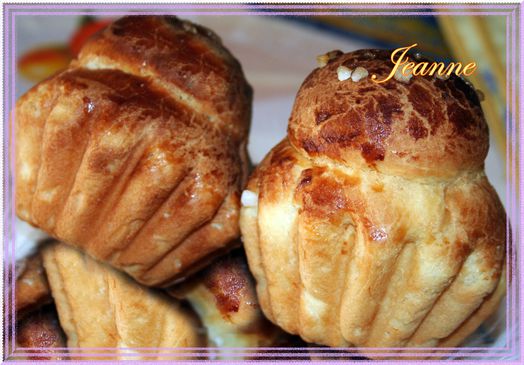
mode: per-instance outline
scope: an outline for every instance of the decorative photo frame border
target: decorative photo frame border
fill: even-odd
[[[368,355],[390,361],[409,358],[405,363],[416,364],[423,358],[447,358],[439,363],[459,361],[464,364],[482,362],[522,363],[522,350],[524,343],[521,333],[523,325],[522,293],[523,279],[521,252],[524,248],[521,241],[522,211],[524,204],[522,193],[524,185],[519,178],[524,172],[521,162],[524,157],[520,147],[524,140],[524,133],[519,122],[524,120],[524,71],[519,62],[523,56],[524,39],[523,28],[524,18],[520,4],[382,4],[249,4],[143,4],[129,3],[107,4],[20,4],[8,3],[3,5],[3,134],[2,139],[3,207],[3,267],[4,359],[10,362],[20,356],[38,357],[37,348],[16,348],[14,339],[16,335],[14,303],[15,281],[15,249],[14,177],[10,174],[13,164],[14,133],[10,125],[12,121],[10,114],[16,102],[16,34],[16,21],[23,16],[53,15],[62,16],[85,14],[121,16],[130,14],[167,15],[207,15],[240,16],[246,15],[299,17],[320,15],[343,16],[423,16],[432,15],[455,16],[504,16],[506,20],[506,191],[507,227],[512,227],[514,233],[507,239],[507,279],[508,283],[506,317],[506,346],[502,348],[484,347],[399,349],[341,348],[229,348],[230,353],[219,355],[226,358],[228,363],[240,363],[239,358],[247,356],[255,360],[304,362],[310,358],[350,361]],[[216,348],[126,348],[120,350],[128,357],[145,356],[149,353],[172,360],[180,356],[198,359],[217,350]],[[93,354],[76,354],[70,351],[59,356],[67,357],[90,357],[110,359],[113,348],[93,348]],[[406,351],[399,355],[398,350]]]

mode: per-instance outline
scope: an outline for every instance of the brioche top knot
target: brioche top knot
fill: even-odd
[[[303,153],[314,158],[325,158],[352,167],[369,167],[385,173],[411,177],[453,177],[462,171],[482,168],[489,146],[488,130],[476,91],[469,83],[454,74],[446,80],[436,76],[413,76],[406,78],[394,77],[383,83],[375,83],[371,77],[377,75],[376,80],[384,80],[391,72],[394,65],[390,58],[392,52],[384,50],[360,50],[351,53],[329,52],[329,59],[324,67],[317,68],[305,79],[298,92],[289,122],[288,136],[292,144]],[[358,67],[360,73],[355,81],[351,78],[340,81],[338,74],[341,70],[356,70]],[[421,62],[421,57],[410,55],[410,61]],[[362,77],[366,70],[369,75]]]

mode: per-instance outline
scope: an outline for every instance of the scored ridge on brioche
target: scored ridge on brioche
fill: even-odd
[[[250,121],[252,92],[243,75],[240,65],[212,32],[202,27],[172,17],[130,16],[118,20],[89,41],[68,69],[34,87],[17,102],[15,114],[16,152],[16,206],[19,217],[40,228],[56,238],[83,249],[91,255],[124,270],[143,284],[165,286],[197,269],[218,254],[229,249],[239,234],[237,219],[240,206],[239,194],[247,176],[248,162],[246,147]]]
[[[111,25],[106,31],[99,33],[83,47],[79,55],[78,65],[90,69],[117,69],[133,75],[149,79],[156,87],[161,88],[167,93],[210,121],[210,125],[217,125],[229,131],[230,135],[239,139],[245,139],[249,126],[251,110],[250,99],[252,95],[252,90],[245,80],[240,64],[223,45],[219,37],[211,30],[196,24],[170,16],[159,17],[151,16],[129,16],[121,19]]]
[[[73,247],[55,241],[42,250],[43,260],[61,325],[67,338],[67,345],[75,355],[71,358],[77,360],[95,359],[110,360],[177,360],[192,359],[184,354],[189,352],[183,348],[193,348],[205,345],[205,336],[199,328],[200,324],[195,314],[183,307],[181,303],[154,289],[144,287],[123,273],[103,263],[98,262]],[[162,353],[151,351],[152,347],[172,351]]]

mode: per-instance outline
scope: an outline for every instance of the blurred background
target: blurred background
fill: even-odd
[[[247,78],[255,90],[252,126],[249,147],[250,156],[255,164],[261,161],[265,154],[286,135],[287,122],[296,93],[303,80],[316,66],[316,56],[338,48],[345,52],[362,48],[381,48],[392,49],[417,43],[419,52],[429,58],[441,61],[477,62],[479,67],[470,80],[485,96],[482,105],[490,128],[491,144],[486,166],[489,178],[505,205],[506,157],[506,131],[505,118],[506,96],[506,17],[502,15],[484,16],[445,16],[439,15],[413,16],[383,16],[374,15],[332,16],[328,15],[308,16],[276,16],[261,12],[265,16],[249,15],[198,15],[182,14],[181,17],[207,26],[220,36],[224,43],[241,62]],[[66,67],[89,36],[101,29],[118,16],[103,16],[87,10],[80,15],[32,15],[18,16],[16,20],[16,55],[17,59],[16,96],[20,96],[36,83]],[[494,346],[501,347],[505,346],[504,321],[505,309],[502,305],[499,316],[483,325],[469,342],[470,346]],[[38,232],[21,223],[17,230],[17,257],[23,255],[38,237]]]

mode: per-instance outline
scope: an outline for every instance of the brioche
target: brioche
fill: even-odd
[[[180,286],[175,287],[170,289],[170,293],[175,297],[188,300],[198,314],[207,330],[208,340],[208,346],[223,349],[219,350],[231,354],[230,348],[249,348],[281,346],[291,341],[291,337],[267,320],[263,315],[257,300],[255,289],[254,280],[248,269],[244,253],[240,250],[236,250],[226,256],[219,259]]]
[[[62,243],[55,243],[44,248],[42,253],[45,267],[61,325],[67,337],[67,345],[77,356],[72,358],[86,359],[86,354],[93,354],[94,359],[109,359],[113,360],[132,359],[184,359],[185,348],[202,347],[206,342],[199,330],[199,324],[193,314],[181,307],[180,303],[157,291],[141,286],[126,275],[105,264],[97,262],[78,250]],[[148,348],[165,348],[148,352]]]
[[[476,92],[469,83],[454,75],[445,80],[435,77],[395,78],[380,84],[370,80],[374,73],[380,81],[392,71],[388,51],[363,50],[345,54],[335,52],[327,64],[314,70],[300,86],[289,121],[288,136],[269,153],[253,174],[244,193],[240,225],[250,268],[257,282],[257,291],[262,310],[270,320],[291,334],[298,334],[306,341],[334,347],[423,347],[456,346],[496,309],[505,292],[505,212],[495,191],[486,178],[483,165],[488,149],[488,130]],[[351,70],[362,66],[370,75],[359,80],[338,80],[337,69],[343,65]]]
[[[65,336],[60,326],[55,308],[51,304],[33,312],[27,313],[25,317],[18,321],[16,335],[16,350],[12,357],[17,360],[34,360],[38,361],[49,360],[64,360],[68,358],[63,353],[67,353],[66,346]]]
[[[68,69],[37,85],[17,101],[15,113],[16,156],[16,210],[19,217],[60,240],[85,250],[89,255],[125,271],[144,285],[166,286],[196,270],[221,253],[228,250],[238,235],[239,195],[247,174],[246,144],[250,121],[252,92],[242,73],[241,66],[210,30],[174,17],[146,16],[129,16],[118,20],[89,41]]]
[[[52,300],[48,282],[43,266],[41,254],[38,252],[16,262],[16,279],[15,302],[16,314],[18,319],[46,304],[50,303]]]

